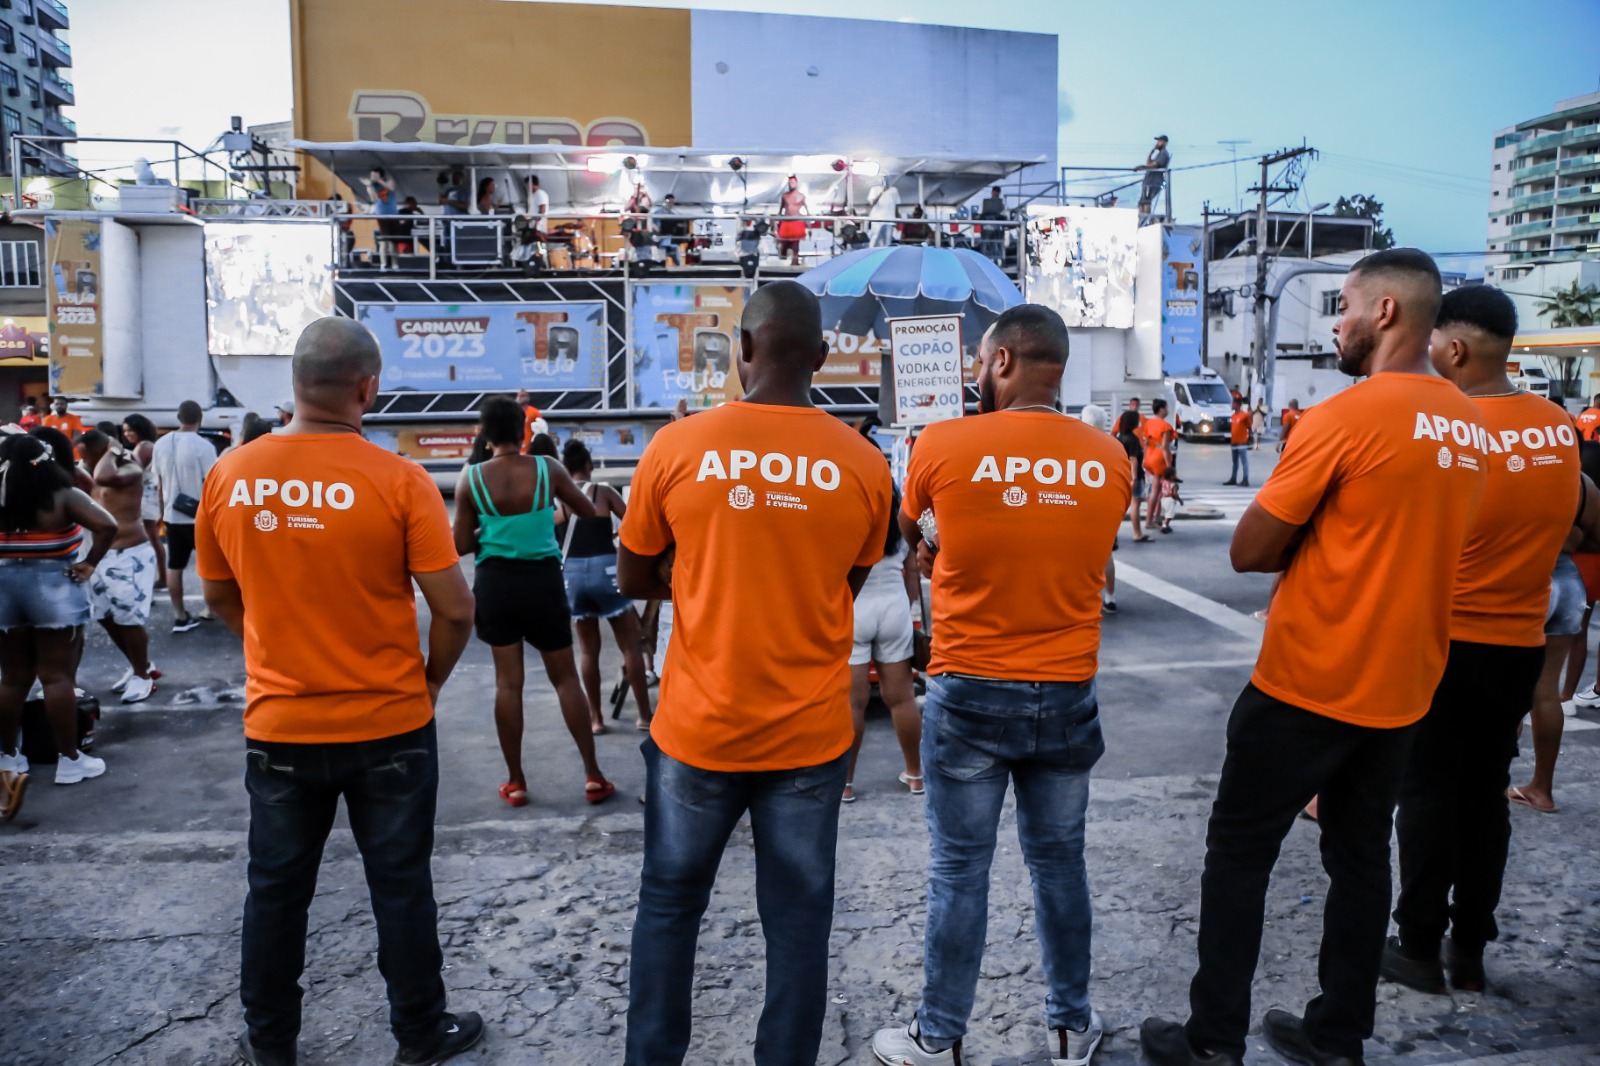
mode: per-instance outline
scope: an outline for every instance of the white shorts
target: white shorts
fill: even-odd
[[[156,483],[153,478],[146,476],[143,486],[141,501],[141,520],[148,522],[152,521],[159,522],[161,518],[160,499]]]
[[[854,604],[854,643],[848,664],[856,666],[875,661],[881,663],[899,663],[913,658],[913,622],[910,604],[902,586],[898,582],[894,587],[882,589],[865,588]]]
[[[149,621],[156,575],[156,558],[153,546],[147,542],[129,548],[109,551],[97,567],[89,583],[91,618],[96,621],[108,619],[120,626],[145,626]]]

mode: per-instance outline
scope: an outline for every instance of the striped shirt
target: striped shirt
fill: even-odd
[[[84,535],[82,528],[75,524],[63,529],[44,531],[0,532],[0,558],[53,558],[74,556],[83,543]]]

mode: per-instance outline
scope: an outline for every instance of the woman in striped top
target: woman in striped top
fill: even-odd
[[[56,771],[57,784],[71,784],[104,773],[104,762],[78,750],[76,704],[73,688],[75,635],[90,620],[86,583],[113,542],[118,527],[114,518],[72,483],[71,475],[54,461],[47,444],[26,434],[0,436],[0,770],[9,774],[12,793],[19,791],[28,767],[18,748],[23,703],[36,677],[42,684],[47,715],[61,756]],[[83,560],[74,562],[86,535],[92,539]]]

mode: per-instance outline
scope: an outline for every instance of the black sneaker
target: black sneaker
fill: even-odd
[[[247,1066],[295,1066],[297,1057],[295,1051],[270,1051],[257,1048],[251,1044],[248,1033],[240,1034],[237,1049],[238,1061]]]
[[[1444,971],[1437,957],[1417,959],[1403,952],[1399,936],[1389,936],[1385,942],[1380,967],[1380,976],[1387,981],[1405,986],[1426,994],[1440,995],[1446,992]]]
[[[1201,1053],[1193,1050],[1183,1026],[1178,1023],[1151,1016],[1141,1024],[1140,1038],[1147,1059],[1156,1066],[1242,1066],[1241,1060],[1233,1055],[1219,1052]]]
[[[481,1016],[475,1012],[465,1012],[458,1014],[445,1013],[433,1038],[424,1045],[412,1047],[401,1046],[393,1062],[395,1066],[434,1066],[472,1048],[482,1040],[485,1029]]]
[[[1316,1048],[1304,1031],[1302,1018],[1284,1010],[1274,1009],[1267,1012],[1263,1021],[1263,1034],[1275,1051],[1289,1061],[1307,1066],[1365,1066],[1363,1058],[1328,1053]]]
[[[1225,486],[1235,486],[1239,483],[1234,479],[1230,479],[1222,483]]]
[[[1458,944],[1452,939],[1446,939],[1444,946],[1444,965],[1449,977],[1450,986],[1461,991],[1482,992],[1487,987],[1481,947],[1476,953]]]
[[[1107,615],[1113,615],[1117,613],[1117,606],[1115,600],[1107,600],[1103,602],[1103,613]]]
[[[191,615],[187,615],[180,619],[175,619],[172,629],[174,634],[188,632],[198,628],[201,624],[201,620],[197,616]]]

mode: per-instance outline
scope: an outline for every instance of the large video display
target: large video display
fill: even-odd
[[[335,226],[329,221],[275,219],[268,221],[218,221],[205,224],[205,253],[210,354],[220,356],[291,355],[300,332],[313,321],[331,314],[334,306]]]
[[[1027,291],[1029,300],[1049,306],[1061,314],[1069,327],[1132,328],[1134,313],[1134,291],[1138,213],[1132,209],[1033,205],[1028,223]]]

